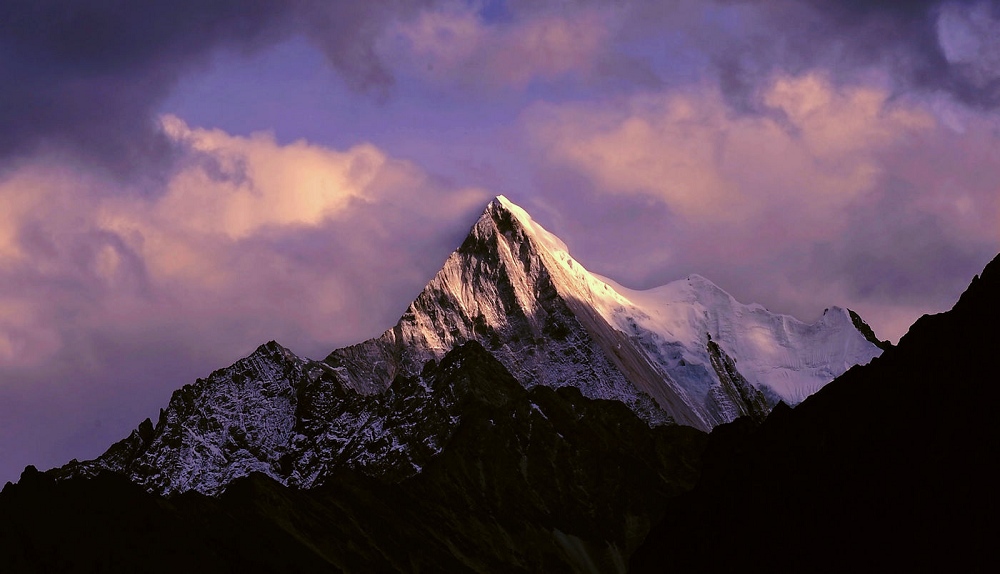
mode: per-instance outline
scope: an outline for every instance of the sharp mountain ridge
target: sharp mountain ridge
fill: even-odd
[[[666,499],[690,488],[698,474],[698,457],[708,436],[690,427],[666,425],[651,429],[621,402],[587,399],[574,387],[526,389],[489,353],[475,341],[456,347],[439,362],[429,362],[418,380],[395,380],[391,389],[405,390],[406,384],[428,385],[425,391],[443,403],[437,425],[446,435],[443,451],[429,458],[416,455],[394,468],[406,469],[412,460],[425,465],[419,474],[373,477],[370,473],[339,466],[312,489],[291,488],[258,471],[233,480],[218,497],[191,491],[164,497],[150,494],[118,473],[100,472],[58,480],[29,466],[18,484],[8,484],[0,494],[0,571],[209,572],[250,570],[256,572],[624,572],[627,559],[660,513]],[[384,405],[385,410],[408,411],[406,404]],[[281,354],[281,348],[269,344],[264,352]],[[448,412],[461,412],[459,420],[448,421]]]

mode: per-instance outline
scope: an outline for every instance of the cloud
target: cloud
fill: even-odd
[[[433,0],[390,0],[366,3],[314,0],[195,1],[127,3],[77,0],[11,0],[0,5],[0,69],[6,84],[0,95],[0,162],[54,149],[121,177],[146,179],[154,191],[167,178],[176,152],[157,127],[157,108],[181,78],[204,68],[219,49],[250,54],[293,36],[307,37],[324,55],[350,88],[384,99],[390,95],[398,76],[429,83],[454,83],[462,87],[525,87],[536,81],[581,79],[597,90],[648,88],[679,74],[685,81],[711,70],[732,105],[743,111],[756,109],[758,88],[775,73],[798,75],[820,66],[845,79],[876,71],[893,80],[898,91],[944,92],[966,105],[988,110],[1000,101],[997,35],[998,2],[945,2],[733,1],[611,2],[461,3]]]
[[[996,63],[1000,2],[993,0],[846,1],[842,0],[718,0],[707,2],[696,0],[627,0],[619,2],[585,1],[572,4],[594,9],[611,7],[615,18],[607,52],[645,61],[664,84],[676,85],[700,78],[717,82],[732,108],[744,113],[757,111],[759,89],[769,83],[773,75],[800,75],[816,68],[824,68],[839,81],[858,81],[874,74],[890,80],[893,92],[931,94],[943,91],[964,105],[981,109],[994,109],[1000,102],[1000,77]],[[557,10],[567,4],[514,2],[512,10],[518,13]]]
[[[980,88],[988,93],[992,91],[992,97],[1000,99],[1000,94],[997,93],[1000,82],[1000,10],[985,2],[970,5],[946,4],[940,8],[936,21],[936,30],[938,42],[947,61],[958,70],[972,86]]]
[[[761,112],[749,115],[733,108],[719,89],[709,85],[592,103],[536,105],[523,119],[539,161],[551,189],[580,190],[559,199],[554,191],[546,196],[565,217],[589,218],[573,205],[585,203],[608,215],[620,211],[623,221],[599,220],[590,224],[632,236],[640,226],[646,236],[635,239],[645,246],[632,255],[617,241],[613,254],[594,246],[594,268],[633,285],[651,286],[695,272],[709,276],[744,300],[760,302],[807,319],[833,303],[866,309],[885,336],[896,338],[917,314],[951,304],[967,281],[1000,247],[1000,160],[994,124],[982,113],[965,118],[960,132],[940,121],[934,108],[916,99],[898,98],[880,84],[839,85],[820,72],[776,77],[760,92]],[[574,196],[587,192],[586,202]]]
[[[158,158],[170,156],[169,147],[155,128],[151,110],[183,72],[198,64],[208,51],[222,44],[248,49],[268,40],[285,11],[284,2],[270,0],[205,2],[198,1],[127,3],[100,1],[51,0],[31,1],[12,0],[0,6],[0,65],[6,84],[0,95],[0,122],[6,127],[0,135],[0,157],[26,157],[41,148],[67,149],[116,173],[136,175],[156,164]]]
[[[97,330],[117,338],[136,329],[167,332],[214,346],[230,359],[269,338],[283,338],[287,344],[325,353],[337,343],[355,342],[359,332],[374,334],[391,323],[388,316],[402,309],[388,309],[373,293],[417,292],[428,277],[423,276],[428,254],[447,255],[456,221],[466,221],[487,201],[485,191],[449,187],[408,162],[393,159],[368,143],[341,152],[301,141],[280,145],[268,133],[239,138],[218,130],[192,128],[176,117],[163,118],[163,133],[185,156],[160,195],[144,196],[107,190],[108,181],[43,162],[23,167],[0,181],[0,209],[4,233],[0,240],[0,280],[4,286],[0,309],[0,366],[37,366]]]
[[[645,194],[660,198],[676,213],[711,225],[763,217],[780,208],[804,215],[823,212],[828,214],[872,188],[880,172],[872,154],[911,134],[933,126],[933,117],[921,110],[901,105],[888,105],[888,93],[871,87],[836,88],[818,73],[799,77],[778,77],[763,95],[767,113],[754,116],[735,114],[716,90],[706,88],[629,98],[622,106],[578,105],[537,107],[526,122],[553,160],[572,165],[593,179],[597,187],[611,192]],[[807,221],[801,232],[812,232],[817,222]]]
[[[386,31],[380,42],[380,50],[398,74],[414,76],[431,82],[454,83],[495,88],[523,88],[534,80],[554,80],[571,75],[586,76],[592,73],[606,50],[614,17],[612,11],[590,8],[572,12],[534,12],[500,23],[488,23],[475,5],[449,4],[441,7],[422,11],[412,20],[400,21]]]
[[[194,160],[181,167],[168,184],[164,197],[155,205],[158,214],[174,223],[201,234],[221,233],[234,240],[248,237],[267,227],[298,226],[316,226],[335,216],[355,200],[364,200],[380,173],[391,168],[389,160],[380,150],[369,144],[363,144],[342,152],[311,145],[303,140],[280,147],[269,133],[258,133],[248,137],[234,137],[220,130],[191,129],[179,118],[168,116],[164,118],[164,131],[171,140],[194,152]]]
[[[169,115],[162,119],[162,136],[178,150],[178,166],[158,195],[144,195],[122,188],[122,181],[45,156],[23,163],[0,176],[0,387],[0,445],[6,478],[13,479],[24,464],[56,465],[74,456],[93,456],[163,404],[174,389],[250,353],[257,345],[273,338],[306,356],[321,358],[335,347],[355,343],[392,325],[462,237],[489,197],[483,190],[452,186],[368,143],[340,151],[302,141],[280,144],[269,133],[240,136],[191,126]]]
[[[115,2],[104,0],[11,0],[0,3],[0,71],[5,83],[0,95],[0,161],[31,156],[37,152],[59,150],[119,177],[151,179],[154,185],[165,179],[174,151],[157,126],[157,107],[184,74],[195,72],[207,65],[212,53],[221,49],[250,54],[296,34],[310,38],[350,86],[370,93],[385,93],[392,83],[392,76],[374,51],[375,41],[387,23],[427,3],[420,0],[405,0],[365,3],[317,0],[254,0]]]
[[[45,434],[73,426],[78,446],[104,447],[164,403],[170,391],[274,338],[311,357],[376,334],[392,323],[460,239],[489,194],[441,179],[387,152],[402,140],[453,151],[472,141],[487,185],[498,182],[565,238],[584,264],[631,285],[651,286],[697,271],[739,296],[808,319],[830,303],[857,307],[883,336],[896,337],[919,312],[942,310],[1000,246],[998,127],[998,2],[784,0],[509,2],[265,0],[112,2],[104,0],[8,0],[0,4],[0,354],[0,446],[18,445],[18,456],[0,452],[7,464],[38,464],[35,432],[10,438],[34,417],[45,417]],[[382,131],[384,141],[331,148],[304,141],[285,142],[268,133],[240,135],[192,126],[157,109],[182,78],[205,71],[217,53],[252,55],[292,36],[308,39],[354,92],[325,118],[356,112],[359,98],[413,97],[391,121],[420,109],[420,121]],[[51,465],[81,453],[65,444],[46,454]],[[516,126],[503,126],[525,102],[541,97]],[[453,89],[458,98],[423,98],[425,87]],[[517,130],[529,134],[530,146],[518,148]],[[340,134],[365,123],[342,122]],[[499,106],[492,91],[511,95]]]
[[[984,63],[996,60],[996,43],[991,41],[1000,31],[997,25],[1000,3],[993,1],[939,1],[923,0],[914,2],[814,0],[803,2],[784,0],[732,2],[732,9],[750,17],[719,49],[709,48],[704,36],[701,44],[711,54],[730,97],[746,102],[752,101],[753,89],[774,70],[796,74],[812,68],[823,67],[846,79],[855,79],[874,70],[892,79],[895,89],[901,92],[916,91],[923,93],[944,92],[966,105],[989,110],[1000,104],[1000,75],[995,65]],[[975,65],[958,58],[956,49],[968,51],[969,44],[975,44],[978,51]]]

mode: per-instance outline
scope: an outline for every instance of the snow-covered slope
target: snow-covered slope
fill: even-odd
[[[740,303],[710,281],[697,274],[645,292],[630,290],[603,278],[630,302],[624,306],[601,306],[602,314],[621,329],[631,329],[643,342],[651,357],[659,363],[674,377],[685,378],[673,362],[661,359],[679,344],[684,350],[682,358],[686,364],[705,364],[707,356],[705,350],[709,336],[730,356],[736,360],[740,372],[756,387],[768,395],[771,407],[778,399],[794,406],[855,364],[865,364],[881,353],[881,349],[859,332],[846,309],[831,306],[816,323],[806,324],[790,316],[772,313],[760,305]]]
[[[625,341],[620,356],[607,353],[599,336],[610,327],[588,328],[588,323],[604,321],[591,310],[580,308],[575,299],[564,294],[574,292],[552,253],[566,252],[564,244],[536,224],[520,209],[501,197],[491,202],[464,241],[406,311],[396,326],[377,338],[330,353],[325,362],[338,369],[344,385],[364,393],[380,392],[397,374],[413,375],[430,359],[438,360],[454,346],[473,339],[481,343],[527,388],[540,384],[552,387],[575,385],[588,397],[623,401],[651,423],[671,422],[653,396],[631,384],[622,360],[638,364],[630,369],[645,373],[648,378],[658,378]],[[697,423],[680,418],[677,422]]]
[[[461,419],[460,399],[463,373],[454,368],[456,360],[427,366],[418,377],[399,378],[381,394],[363,395],[339,385],[333,369],[322,363],[303,359],[272,341],[233,365],[174,392],[155,425],[147,418],[130,436],[112,446],[99,459],[72,463],[53,471],[56,477],[92,476],[104,470],[122,474],[151,492],[169,494],[193,490],[212,495],[221,493],[232,480],[260,471],[285,485],[307,488],[324,483],[337,469],[349,468],[390,482],[417,474],[426,461],[440,452]]]

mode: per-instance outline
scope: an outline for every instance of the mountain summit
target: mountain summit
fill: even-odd
[[[866,363],[882,351],[862,330],[868,327],[852,312],[832,306],[816,324],[806,324],[789,316],[775,314],[758,305],[743,305],[705,278],[696,275],[647,291],[630,290],[589,272],[571,256],[565,243],[533,220],[527,212],[500,195],[490,203],[469,234],[394,327],[376,339],[333,352],[325,362],[342,370],[345,385],[363,392],[380,392],[397,373],[416,374],[429,359],[438,360],[456,345],[474,339],[491,351],[525,386],[578,386],[586,397],[623,401],[651,424],[674,422],[706,430],[744,415],[763,417],[779,400],[794,406],[853,365]]]
[[[463,416],[461,396],[438,366],[454,348],[475,341],[487,351],[524,387],[576,387],[585,398],[620,401],[650,425],[675,423],[706,430],[744,415],[760,420],[780,401],[795,405],[855,364],[866,363],[881,352],[872,333],[856,314],[833,306],[811,326],[757,305],[743,305],[706,279],[696,275],[647,291],[632,291],[592,274],[571,257],[565,244],[502,195],[489,204],[464,241],[406,310],[397,324],[379,337],[334,351],[322,361],[304,360],[272,341],[248,357],[176,391],[155,425],[149,420],[94,461],[72,463],[53,472],[60,476],[91,476],[105,469],[125,475],[148,490],[162,494],[192,490],[217,495],[235,478],[259,471],[289,486],[308,487],[322,484],[339,469],[348,468],[390,481],[411,477],[444,448]]]

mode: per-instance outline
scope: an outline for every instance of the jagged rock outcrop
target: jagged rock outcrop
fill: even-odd
[[[422,461],[423,471],[401,479],[340,467],[332,470],[324,484],[311,489],[290,488],[259,472],[233,480],[217,498],[189,492],[165,498],[148,494],[118,474],[106,473],[55,480],[51,473],[26,472],[20,484],[5,486],[0,496],[0,572],[82,571],[123,572],[219,571],[314,572],[438,572],[623,572],[627,559],[670,497],[691,487],[698,474],[698,459],[707,435],[689,427],[663,426],[652,429],[621,402],[585,399],[577,388],[523,387],[494,357],[473,341],[456,348],[409,383],[424,384],[443,414],[461,413],[455,421],[428,413],[431,420],[448,421],[440,452]],[[405,405],[394,405],[396,413],[413,412]],[[272,344],[264,352],[281,354]]]

